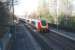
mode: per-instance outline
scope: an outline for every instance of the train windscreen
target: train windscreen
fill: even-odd
[[[42,20],[41,22],[43,26],[46,26],[46,20]]]

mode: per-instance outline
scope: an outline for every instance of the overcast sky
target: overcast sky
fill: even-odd
[[[14,6],[15,10],[15,14],[19,16],[25,15],[25,13],[28,14],[26,13],[30,14],[31,12],[36,11],[38,6],[38,1],[40,0],[20,0],[22,1],[18,0],[18,4]]]

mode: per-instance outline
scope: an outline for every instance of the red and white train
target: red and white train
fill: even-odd
[[[40,32],[40,31],[43,32],[47,32],[48,30],[48,22],[46,20],[42,19],[30,19],[26,21],[33,26],[35,29],[36,27],[36,30]]]

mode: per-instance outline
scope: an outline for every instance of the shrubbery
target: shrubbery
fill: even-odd
[[[75,16],[70,16],[62,15],[60,16],[59,17],[59,26],[62,27],[67,28],[65,29],[75,30]]]

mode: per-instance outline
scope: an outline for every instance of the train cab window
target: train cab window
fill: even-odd
[[[45,26],[46,26],[46,20],[41,20],[42,25]]]
[[[35,23],[36,22],[32,21],[32,24],[35,25]]]
[[[26,21],[29,22],[29,20]]]

